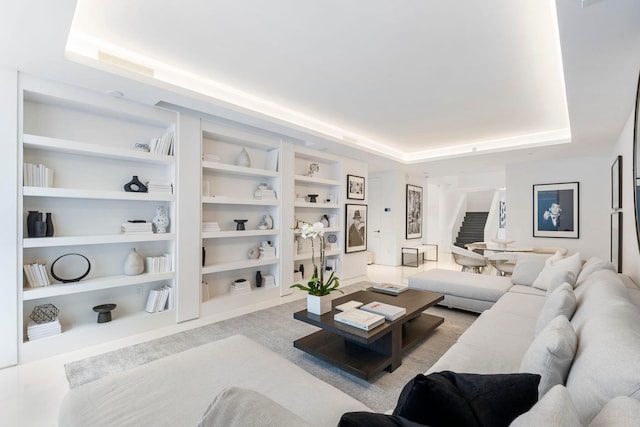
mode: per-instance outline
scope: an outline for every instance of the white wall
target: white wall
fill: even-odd
[[[507,219],[506,238],[516,241],[521,244],[537,247],[544,246],[566,246],[571,254],[579,251],[583,260],[595,255],[608,260],[610,256],[610,167],[614,156],[612,156],[567,158],[551,161],[522,163],[509,165],[506,171],[506,189]],[[533,237],[533,194],[533,184],[563,183],[566,182],[579,182],[579,239]]]
[[[18,90],[18,79],[16,71],[0,70],[0,142],[2,140],[3,154],[0,158],[0,197],[2,204],[0,211],[0,222],[3,226],[0,249],[0,270],[2,274],[0,285],[0,368],[17,364],[18,340],[18,274],[22,274],[22,270],[17,267],[22,265],[21,259],[18,259],[18,240],[21,236],[20,229],[18,223],[23,224],[17,219],[18,206],[17,202],[18,174],[18,162],[21,158],[18,154],[16,140],[18,132],[17,128],[18,118],[18,106],[16,102]]]
[[[633,167],[633,138],[634,112],[632,112],[616,144],[610,157],[611,163],[617,155],[623,155],[622,164],[623,181],[622,186],[622,202],[623,222],[622,228],[623,232],[623,258],[622,262],[623,272],[631,277],[636,283],[640,283],[640,250],[636,233],[636,228],[634,206],[634,199],[633,195],[635,190],[634,186]]]
[[[490,190],[477,191],[467,192],[467,212],[487,212],[490,210],[493,197],[495,193],[495,188]]]

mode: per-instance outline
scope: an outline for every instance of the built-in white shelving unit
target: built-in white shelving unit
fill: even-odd
[[[280,264],[282,215],[281,210],[281,141],[278,136],[246,126],[224,122],[201,121],[202,146],[202,224],[217,224],[220,231],[209,231],[204,226],[201,234],[204,260],[201,270],[203,285],[203,303],[201,312],[205,315],[219,310],[222,304],[228,307],[235,307],[280,295],[280,287],[282,283]],[[242,294],[231,290],[232,282],[242,279],[248,280],[251,288]],[[275,286],[266,287],[256,281],[258,270],[263,277],[270,276],[275,279]],[[275,252],[263,257],[259,248],[264,245],[270,246]],[[243,230],[238,230],[235,219],[246,220]]]
[[[336,156],[326,153],[301,147],[295,147],[293,163],[294,167],[293,185],[294,199],[294,220],[296,224],[300,221],[309,223],[322,222],[328,222],[328,226],[325,225],[325,254],[328,268],[334,268],[337,275],[341,277],[341,265],[343,257],[344,233],[343,217],[344,213],[343,205],[345,178],[343,170],[342,159]],[[309,279],[313,271],[311,245],[310,239],[303,239],[298,232],[293,232],[294,241],[293,264],[289,267],[296,271],[300,271],[301,266],[304,273],[303,284]],[[319,263],[319,249],[315,247],[315,262]],[[316,195],[314,202],[309,195]]]
[[[144,312],[147,296],[151,288],[162,286],[176,287],[175,264],[172,271],[128,276],[123,273],[123,264],[132,247],[143,256],[175,255],[176,234],[170,224],[168,233],[121,234],[121,224],[131,220],[152,220],[157,206],[164,206],[171,220],[176,217],[175,194],[162,192],[136,193],[124,191],[124,185],[137,175],[142,182],[152,181],[176,183],[176,156],[150,153],[135,147],[175,131],[176,113],[21,75],[20,79],[19,106],[19,170],[23,171],[23,163],[41,164],[54,171],[53,185],[49,187],[20,186],[18,193],[21,197],[19,216],[22,220],[20,264],[45,263],[51,286],[30,288],[22,274],[20,315],[23,340],[20,350],[20,361],[27,361],[113,339],[175,322],[174,310],[152,314]],[[52,303],[59,309],[59,320],[62,326],[62,334],[29,341],[26,332],[29,316],[36,305]],[[49,272],[53,261],[68,253],[79,253],[90,261],[90,273],[78,283],[58,283]],[[51,212],[55,234],[50,237],[29,237],[26,220],[29,211]],[[98,324],[93,306],[111,302],[117,305],[108,324]],[[88,266],[62,261],[55,266],[59,277],[75,277]],[[174,136],[174,153],[178,143]]]

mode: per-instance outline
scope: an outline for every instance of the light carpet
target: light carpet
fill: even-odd
[[[318,378],[332,385],[359,400],[375,411],[385,411],[395,407],[400,392],[405,384],[416,375],[425,371],[447,350],[478,316],[474,314],[437,306],[429,309],[427,313],[444,317],[444,323],[418,346],[403,355],[402,365],[392,373],[384,371],[368,382],[334,367],[293,347],[293,341],[319,329],[294,319],[293,313],[305,308],[307,300],[298,300],[189,330],[67,364],[65,370],[71,389],[108,375],[138,366],[163,357],[236,334],[243,334],[284,357]]]

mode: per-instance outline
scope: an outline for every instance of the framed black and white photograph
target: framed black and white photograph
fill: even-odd
[[[499,204],[499,223],[498,228],[501,229],[506,229],[506,202],[504,201],[500,201]]]
[[[367,205],[361,204],[346,204],[346,220],[345,222],[347,229],[345,236],[345,253],[350,253],[364,251],[367,249],[366,223],[367,219]]]
[[[622,212],[618,211],[611,214],[611,259],[610,259],[618,273],[622,273]]]
[[[422,220],[423,198],[423,191],[422,187],[408,184],[406,186],[406,239],[413,239],[422,238]]]
[[[570,182],[568,183],[546,184],[533,185],[533,237],[579,238],[579,182]]]
[[[347,199],[358,200],[365,200],[365,178],[363,177],[352,175],[347,175]]]
[[[613,163],[611,167],[611,209],[618,209],[622,208],[622,156],[618,155]]]

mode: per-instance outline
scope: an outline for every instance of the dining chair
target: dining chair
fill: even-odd
[[[459,247],[455,245],[451,245],[451,252],[453,256],[454,262],[462,267],[462,271],[465,272],[482,273],[482,269],[488,265],[485,257],[484,256],[470,250]]]

